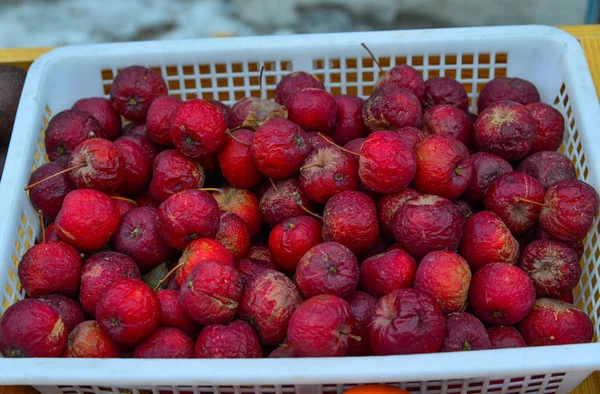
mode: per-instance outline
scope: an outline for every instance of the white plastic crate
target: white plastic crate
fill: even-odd
[[[518,76],[532,81],[538,88],[544,102],[553,103],[565,115],[568,131],[561,149],[573,160],[579,177],[599,189],[600,147],[596,140],[600,126],[600,107],[581,47],[573,37],[555,28],[539,26],[398,31],[342,34],[208,39],[66,47],[49,52],[34,63],[29,71],[22,95],[0,190],[0,278],[0,312],[24,296],[16,275],[19,259],[39,234],[38,218],[23,190],[31,172],[45,161],[44,130],[53,114],[68,108],[80,97],[106,95],[118,69],[138,63],[156,69],[167,79],[171,94],[186,99],[197,97],[220,99],[229,104],[245,96],[263,94],[272,97],[275,85],[282,76],[294,70],[314,72],[333,94],[349,93],[367,96],[371,91],[380,73],[359,43],[365,42],[385,68],[402,63],[411,64],[423,73],[423,77],[450,76],[462,82],[467,89],[473,111],[477,93],[485,83],[496,76]],[[389,383],[420,393],[568,393],[600,365],[600,345],[594,344],[401,356],[318,359],[186,360],[0,359],[0,384],[28,384],[45,393],[194,393],[340,393],[350,386],[362,383]],[[598,268],[600,255],[599,223],[597,219],[585,244],[582,279],[577,289],[576,303],[593,318],[595,330],[594,343],[600,333],[599,303],[600,291]],[[258,76],[262,64],[266,69],[263,92],[259,92]]]

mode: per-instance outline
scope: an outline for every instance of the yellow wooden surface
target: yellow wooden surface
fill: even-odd
[[[595,85],[596,90],[600,95],[600,25],[587,25],[583,26],[561,26],[561,28],[578,38],[584,49],[588,63]],[[19,48],[17,49],[0,49],[0,65],[4,64],[13,65],[27,69],[30,66],[31,62],[52,48]],[[595,372],[578,387],[572,394],[600,394],[600,372]],[[29,386],[0,386],[0,394],[37,394],[36,390]],[[230,35],[227,33],[217,35],[225,37]]]

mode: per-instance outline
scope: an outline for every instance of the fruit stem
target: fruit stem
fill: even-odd
[[[312,163],[314,164],[311,164],[304,166],[300,168],[300,171],[304,171],[303,170],[315,167],[321,167],[323,166],[317,163]]]
[[[183,263],[179,263],[166,274],[165,277],[158,282],[154,289],[154,291],[157,291],[164,282],[169,279],[170,276],[179,268],[185,264]]]
[[[369,48],[368,48],[364,42],[360,45],[363,46],[369,54],[373,60],[374,62],[378,67],[381,72],[385,72],[376,58]]]
[[[77,165],[76,165],[60,171],[47,177],[28,186],[23,189],[26,191],[44,182],[64,173],[83,167],[87,165],[87,163],[82,163]]]
[[[221,193],[222,191],[222,189],[216,188],[200,188],[197,190],[206,191],[213,191]]]
[[[533,346],[543,341],[549,340],[554,342],[555,338],[554,336],[549,336],[551,337],[541,338],[535,341],[528,345],[529,346]]]
[[[325,137],[321,132],[318,132],[318,135],[325,140],[325,141],[341,150],[347,153],[360,157],[360,154],[354,152],[342,147],[334,142]]]
[[[125,197],[119,196],[110,196],[111,199],[125,201],[132,203],[137,206],[137,202],[131,199]]]
[[[318,219],[323,220],[323,217],[311,211],[305,207],[303,205],[302,201],[298,192],[294,192],[293,195],[296,201],[296,203],[300,208],[302,210],[312,216]]]
[[[264,63],[261,67],[261,68],[259,76],[259,85],[260,101],[260,105],[262,108],[263,100],[263,78],[264,68],[265,70]]]
[[[42,243],[46,243],[46,237],[44,220],[43,213],[41,209],[37,211],[38,212],[40,220],[41,228]]]
[[[268,177],[269,180],[271,184],[275,191],[278,191],[278,189],[275,183],[271,177]]]
[[[362,341],[362,338],[360,336],[354,335],[350,333],[340,332],[341,335],[345,335],[353,339],[358,342]]]
[[[544,207],[545,207],[549,206],[532,200],[522,198],[520,197],[515,197],[515,202],[517,202],[517,203],[521,201],[537,205]]]
[[[250,147],[250,144],[247,143],[240,140],[234,136],[233,135],[230,130],[226,130],[226,134],[230,137],[235,141],[241,144],[247,146],[245,147]],[[233,129],[236,130],[240,128],[240,127]]]

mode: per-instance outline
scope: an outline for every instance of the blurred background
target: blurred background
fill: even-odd
[[[598,22],[598,0],[222,0],[0,0],[0,47],[34,47],[73,44],[201,37],[220,35],[264,35],[294,33],[334,32],[466,26],[528,24],[569,25]]]

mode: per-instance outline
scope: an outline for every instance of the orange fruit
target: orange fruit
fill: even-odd
[[[395,387],[387,385],[379,385],[372,384],[366,385],[357,386],[345,391],[344,394],[410,394],[408,391]]]

